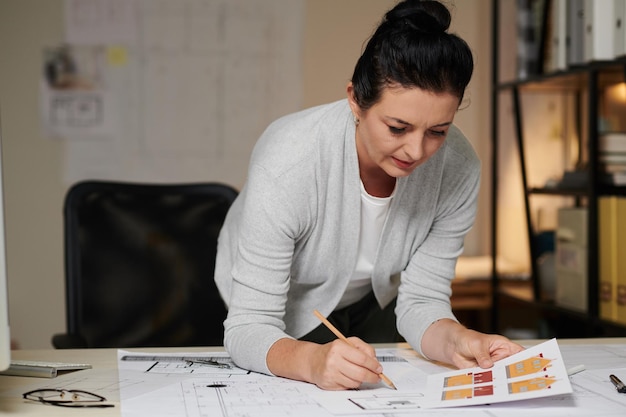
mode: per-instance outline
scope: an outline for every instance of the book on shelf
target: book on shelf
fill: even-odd
[[[626,132],[607,132],[599,135],[598,142],[598,148],[600,153],[626,153]]]
[[[603,196],[598,199],[598,210],[599,216],[598,220],[599,278],[599,314],[601,319],[626,325],[626,197],[620,196]]]
[[[626,185],[626,132],[607,132],[599,136],[598,141],[599,162],[601,167],[601,175],[603,182],[616,185]]]
[[[600,163],[616,168],[621,165],[626,166],[626,152],[600,152],[599,159]]]
[[[602,169],[602,172],[606,174],[612,174],[626,172],[626,164],[622,163],[605,163],[601,165]]]

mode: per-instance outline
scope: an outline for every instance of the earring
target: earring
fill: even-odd
[[[358,126],[360,122],[360,119],[355,115],[354,114],[353,119],[355,126]]]

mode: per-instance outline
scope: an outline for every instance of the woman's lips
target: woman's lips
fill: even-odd
[[[415,163],[416,162],[409,162],[392,157],[393,160],[398,167],[402,169],[408,169],[412,167]]]

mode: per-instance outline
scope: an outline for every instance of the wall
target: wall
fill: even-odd
[[[385,11],[396,2],[391,0],[377,1],[343,0],[339,2],[331,0],[308,0],[307,5],[307,30],[305,35],[303,64],[304,78],[304,105],[308,106],[344,97],[346,84],[350,79],[354,65],[364,44],[365,36],[372,33]],[[481,190],[479,198],[479,210],[475,225],[466,238],[465,255],[484,255],[490,252],[490,158],[490,77],[491,57],[490,42],[491,2],[487,0],[446,1],[452,12],[452,24],[451,31],[461,36],[470,46],[474,54],[475,72],[466,92],[465,102],[454,121],[467,135],[483,162]],[[332,62],[334,65],[323,65],[322,62]]]
[[[62,0],[1,0],[0,5],[0,52],[3,62],[0,66],[0,107],[5,185],[10,306],[12,334],[22,348],[49,348],[52,334],[65,330],[62,212],[63,198],[68,186],[62,182],[64,142],[45,139],[40,132],[38,114],[38,84],[42,45],[58,43],[62,38]],[[374,29],[382,15],[396,1],[388,0],[306,0],[306,13],[302,54],[303,82],[303,107],[339,99],[345,96],[345,87],[365,40]],[[466,254],[479,255],[489,253],[489,165],[490,151],[489,128],[489,76],[490,60],[489,25],[489,0],[448,1],[453,10],[453,30],[467,40],[475,54],[476,72],[467,92],[467,103],[454,119],[472,142],[483,162],[483,182],[477,223],[466,239]]]
[[[52,333],[65,329],[64,302],[62,212],[63,198],[66,188],[61,181],[63,143],[43,139],[38,124],[38,86],[41,46],[53,40],[60,40],[62,35],[60,1],[11,0],[0,2],[0,53],[4,58],[0,70],[0,102],[3,155],[3,169],[10,305],[9,313],[13,336],[22,348],[49,348]]]

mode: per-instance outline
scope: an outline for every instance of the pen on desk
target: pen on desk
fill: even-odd
[[[317,310],[314,310],[314,313],[323,324],[340,339],[342,340],[351,346],[353,346],[344,335]],[[389,386],[395,390],[397,390],[396,386],[393,383],[384,373],[378,374],[382,380]]]
[[[611,382],[615,385],[616,388],[619,393],[626,393],[626,387],[620,379],[616,376],[611,374],[610,377]]]

